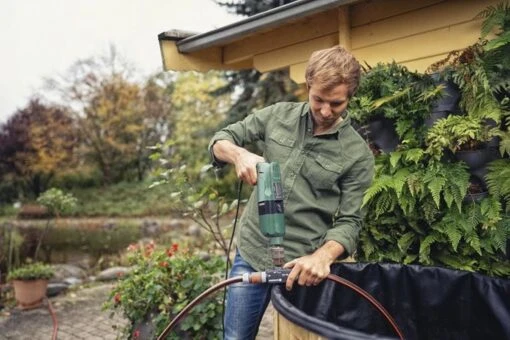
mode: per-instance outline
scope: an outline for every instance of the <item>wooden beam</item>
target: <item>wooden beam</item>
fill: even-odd
[[[294,23],[283,26],[279,28],[264,32],[260,32],[253,36],[232,43],[225,46],[223,50],[223,63],[228,64],[235,63],[241,60],[253,58],[255,54],[259,54],[298,43],[334,33],[338,31],[337,17],[336,10],[331,10],[304,19]]]
[[[218,47],[210,48],[191,54],[181,54],[178,50],[175,41],[167,40],[160,40],[160,48],[163,64],[163,69],[166,71],[170,70],[181,71],[195,70],[196,71],[205,72],[214,69],[230,69],[235,70],[251,68],[253,67],[251,60],[248,60],[233,64],[228,65],[224,65],[221,60],[221,49]]]
[[[305,73],[308,62],[304,62],[296,64],[290,65],[289,70],[289,75],[292,80],[298,84],[304,84],[305,82]]]
[[[351,32],[350,13],[349,6],[343,6],[338,9],[338,33],[339,33],[338,37],[339,45],[342,45],[346,50],[351,50]]]
[[[351,24],[352,28],[373,23],[374,23],[382,19],[384,19],[429,6],[438,3],[444,2],[448,0],[421,0],[417,1],[415,0],[411,1],[407,0],[398,0],[370,1],[371,0],[358,3],[352,5],[351,12]]]
[[[394,60],[399,63],[403,63],[429,57],[437,56],[455,50],[460,50],[476,42],[478,38],[480,26],[478,22],[469,22],[420,34],[367,47],[353,49],[353,53],[360,62],[366,61],[369,65],[374,65],[379,62],[391,62]]]
[[[338,34],[335,33],[293,45],[278,49],[265,53],[254,55],[253,62],[254,67],[262,73],[279,69],[308,60],[312,52],[321,49],[331,47],[338,44]]]
[[[384,19],[370,24],[357,27],[352,29],[352,48],[356,49],[415,35],[472,21],[477,14],[488,6],[497,3],[497,0],[453,0],[446,2],[442,2],[434,5]]]

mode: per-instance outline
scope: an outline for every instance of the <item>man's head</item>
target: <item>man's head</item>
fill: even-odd
[[[359,63],[350,52],[340,46],[335,46],[331,48],[315,51],[310,58],[306,69],[305,76],[307,88],[309,89],[314,85],[315,89],[328,91],[342,84],[347,85],[349,98],[354,95],[359,85],[361,70]]]

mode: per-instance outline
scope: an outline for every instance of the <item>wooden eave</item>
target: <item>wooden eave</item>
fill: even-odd
[[[292,79],[299,83],[303,82],[307,58],[315,50],[340,44],[351,50],[359,60],[370,65],[380,62],[397,61],[421,72],[433,62],[445,57],[451,51],[461,49],[475,42],[479,36],[481,20],[474,17],[489,5],[497,4],[497,0],[421,0],[417,1],[399,0],[300,0],[205,33],[196,34],[174,30],[158,34],[164,70],[188,70],[207,71],[211,69],[239,69],[254,68],[262,72],[288,68]]]

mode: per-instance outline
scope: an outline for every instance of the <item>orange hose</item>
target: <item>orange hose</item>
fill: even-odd
[[[344,286],[345,286],[353,290],[370,303],[379,311],[390,324],[393,329],[400,339],[403,340],[404,338],[402,331],[401,331],[393,318],[385,308],[371,295],[360,287],[353,283],[334,274],[329,274],[326,278]],[[244,277],[239,276],[221,282],[211,287],[202,293],[184,308],[168,325],[158,337],[157,340],[163,340],[175,326],[188,312],[192,308],[207,296],[215,291],[233,283],[242,282]],[[259,272],[250,274],[250,283],[260,283]]]
[[[163,340],[175,326],[188,312],[192,308],[206,297],[213,292],[233,283],[242,282],[242,276],[237,276],[239,277],[234,277],[223,281],[211,287],[205,291],[197,297],[185,307],[182,311],[178,313],[176,317],[172,320],[158,337],[157,340]]]
[[[353,283],[334,274],[328,274],[327,278],[335,282],[350,288],[367,300],[381,313],[390,324],[395,332],[401,340],[405,339],[404,338],[402,331],[401,331],[393,318],[385,308],[371,295],[360,287]]]
[[[58,326],[58,322],[56,316],[55,310],[54,310],[52,305],[49,299],[46,296],[46,300],[49,311],[52,318],[53,326],[52,340],[57,340]]]

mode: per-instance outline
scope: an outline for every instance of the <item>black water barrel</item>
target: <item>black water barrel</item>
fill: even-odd
[[[330,272],[358,285],[378,300],[394,318],[406,339],[510,339],[510,280],[506,279],[489,277],[475,273],[442,268],[413,265],[373,263],[335,263]],[[292,291],[286,291],[284,286],[276,285],[272,291],[272,302],[276,310],[275,339],[279,339],[277,334],[286,334],[281,339],[288,338],[290,327],[284,323],[288,320],[299,328],[310,332],[307,336],[298,335],[298,338],[314,339],[318,338],[335,339],[393,339],[398,338],[387,320],[368,302],[350,289],[330,280],[326,280],[316,287],[301,287],[296,285]]]

